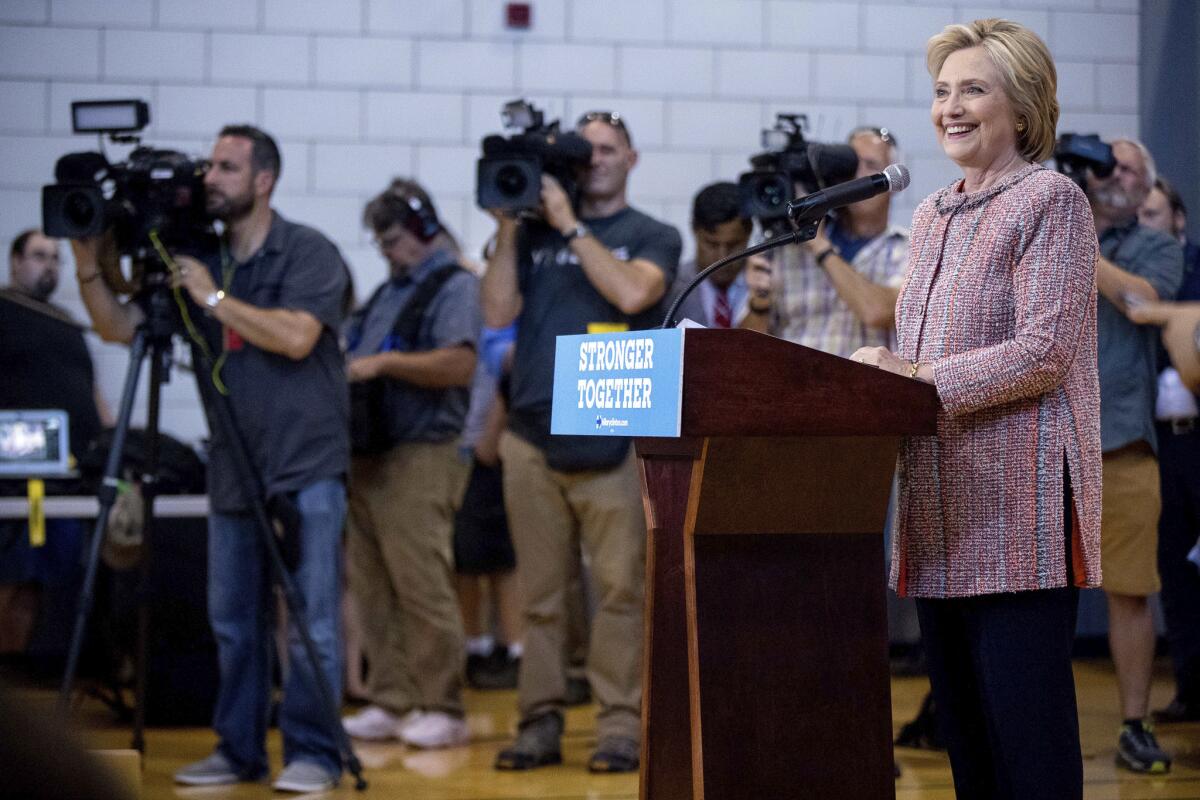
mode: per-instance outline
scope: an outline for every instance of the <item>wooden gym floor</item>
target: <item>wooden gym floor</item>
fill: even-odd
[[[564,765],[525,773],[498,773],[490,767],[496,753],[508,741],[516,721],[514,691],[467,694],[472,741],[470,747],[434,752],[411,751],[400,745],[360,744],[357,749],[371,786],[360,796],[345,779],[338,789],[320,797],[343,798],[410,798],[414,800],[509,800],[520,797],[547,800],[636,800],[637,776],[593,776],[583,769],[594,742],[594,708],[573,709],[568,713],[564,746]],[[1171,774],[1161,777],[1142,777],[1117,769],[1113,763],[1117,726],[1115,677],[1108,660],[1082,660],[1075,662],[1085,762],[1085,799],[1098,800],[1200,799],[1200,723],[1158,728],[1159,740],[1176,758]],[[142,798],[266,798],[274,795],[266,785],[200,788],[175,787],[170,777],[175,769],[188,762],[208,755],[216,739],[208,729],[149,729],[142,789]],[[949,800],[954,797],[947,759],[942,753],[896,749],[904,773],[897,783],[897,800]],[[129,730],[114,724],[110,714],[98,704],[87,704],[76,716],[89,745],[99,748],[128,748]],[[897,727],[914,716],[928,686],[925,678],[893,679],[893,714]],[[1160,707],[1170,700],[1171,688],[1165,662],[1158,664],[1151,707]],[[26,698],[50,712],[55,697],[48,691],[25,691]],[[278,770],[280,754],[278,734],[273,730],[269,744],[273,768]]]

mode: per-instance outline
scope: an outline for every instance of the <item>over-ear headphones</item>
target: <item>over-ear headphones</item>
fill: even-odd
[[[412,234],[423,241],[427,242],[434,238],[441,230],[442,226],[432,205],[413,194],[405,195],[397,192],[397,199],[406,206],[409,213],[405,214],[402,224]]]

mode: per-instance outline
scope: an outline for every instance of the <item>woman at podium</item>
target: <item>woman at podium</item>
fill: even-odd
[[[1052,153],[1058,114],[1055,67],[1046,46],[1033,32],[1011,21],[990,19],[949,26],[928,43],[927,62],[933,81],[931,116],[937,140],[964,177],[927,197],[914,214],[908,272],[897,303],[897,352],[866,347],[853,359],[935,385],[940,403],[937,437],[910,437],[901,450],[898,522],[889,583],[901,596],[915,596],[930,674],[959,798],[1081,799],[1082,765],[1071,661],[1079,587],[1099,587],[1101,461],[1096,326],[1096,235],[1088,200],[1071,180],[1038,164]]]

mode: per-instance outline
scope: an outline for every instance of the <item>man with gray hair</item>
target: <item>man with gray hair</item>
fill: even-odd
[[[1099,379],[1101,395],[1101,441],[1103,453],[1102,572],[1109,613],[1109,641],[1117,677],[1123,724],[1118,742],[1117,763],[1136,772],[1164,773],[1170,769],[1170,756],[1159,747],[1147,718],[1155,635],[1148,597],[1161,589],[1156,560],[1158,520],[1161,508],[1156,431],[1154,421],[1156,376],[1156,330],[1133,323],[1129,316],[1138,305],[1174,296],[1182,278],[1182,249],[1170,235],[1138,225],[1137,211],[1155,184],[1154,160],[1141,142],[1118,138],[1112,145],[1117,168],[1104,180],[1089,173],[1086,185],[1101,249],[1097,267],[1098,307],[1097,312]]]

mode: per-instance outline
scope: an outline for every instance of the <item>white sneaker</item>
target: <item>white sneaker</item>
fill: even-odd
[[[353,738],[368,741],[383,741],[401,737],[404,731],[421,717],[420,712],[413,710],[400,717],[378,706],[371,705],[356,714],[343,718],[343,725],[347,733]]]
[[[466,745],[469,739],[468,727],[464,719],[452,716],[443,712],[434,711],[422,713],[418,719],[404,730],[400,737],[407,745],[423,749],[438,749]]]

